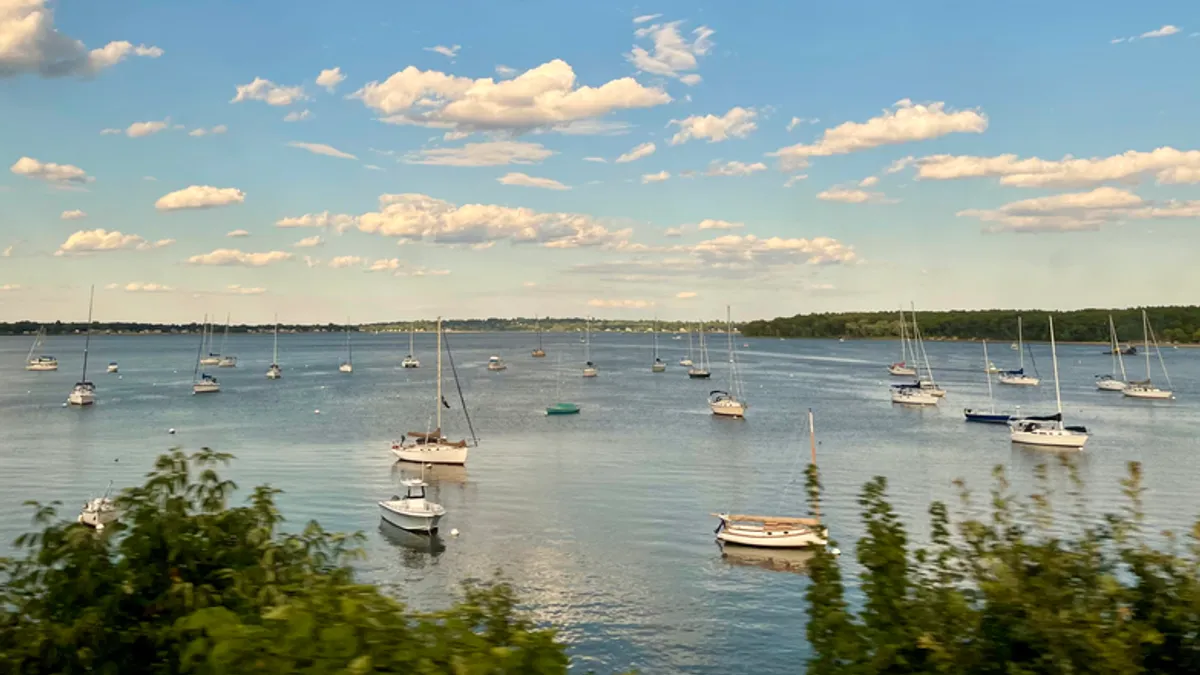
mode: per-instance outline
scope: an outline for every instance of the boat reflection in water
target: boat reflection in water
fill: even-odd
[[[379,530],[385,541],[394,546],[400,555],[399,561],[405,568],[417,570],[424,569],[432,564],[437,564],[438,557],[446,550],[446,546],[439,535],[418,534],[401,529],[381,519]]]
[[[806,574],[808,570],[808,564],[815,555],[815,551],[810,549],[771,549],[755,547],[741,546],[734,544],[719,545],[721,552],[722,561],[732,566],[745,567],[755,567],[772,571]]]
[[[467,481],[467,471],[465,465],[435,464],[426,464],[422,475],[422,465],[416,462],[399,461],[392,464],[392,475],[398,480],[413,478],[422,478],[432,486],[447,484],[465,485]]]

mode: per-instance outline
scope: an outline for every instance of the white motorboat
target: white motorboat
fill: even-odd
[[[1064,426],[1063,421],[1061,395],[1058,373],[1056,348],[1052,315],[1049,319],[1049,327],[1055,383],[1057,414],[1041,417],[1030,417],[1013,419],[1010,424],[1010,438],[1012,443],[1034,446],[1069,449],[1082,449],[1089,438],[1086,428],[1079,426]]]
[[[390,500],[378,502],[382,519],[388,523],[406,531],[433,534],[437,532],[440,521],[446,514],[445,507],[427,500],[426,493],[427,484],[421,479],[407,479],[402,482],[406,489],[405,496],[395,496]]]
[[[119,372],[119,364],[116,362],[111,362],[107,365],[106,372],[112,374]]]
[[[35,340],[27,356],[25,369],[28,371],[58,371],[58,361],[54,356],[46,355],[40,355],[35,357],[34,354],[40,346],[44,346],[46,334],[46,327],[41,327],[36,335]]]
[[[415,324],[410,326],[410,349],[408,355],[402,360],[402,367],[408,369],[420,368],[420,361],[414,356],[415,352],[414,347]]]
[[[346,326],[346,345],[347,353],[346,360],[339,365],[339,372],[346,373],[353,373],[352,354],[351,337],[349,325]]]
[[[583,378],[594,378],[598,376],[598,370],[590,356],[590,316],[585,323],[585,336],[580,340],[584,343],[585,359],[585,365],[582,371]]]
[[[917,369],[907,364],[916,361],[916,354],[910,342],[908,335],[907,327],[902,308],[900,310],[900,322],[901,360],[888,366],[889,375],[894,376],[909,376],[913,377],[917,376]]]
[[[391,443],[391,452],[401,461],[417,462],[433,464],[465,464],[468,456],[469,447],[466,441],[450,441],[442,435],[442,406],[449,407],[442,394],[442,342],[443,338],[441,317],[437,322],[437,367],[435,409],[436,427],[432,432],[410,432],[399,440]],[[460,387],[459,393],[465,414],[466,406]],[[471,420],[467,416],[468,426]]]
[[[1022,317],[1018,316],[1018,339],[1017,348],[1020,360],[1018,370],[1002,371],[998,379],[999,383],[1012,386],[1038,386],[1040,383],[1040,378],[1026,374],[1024,367],[1024,361],[1025,347],[1023,341]]]
[[[100,531],[118,519],[118,512],[114,501],[110,497],[112,483],[102,496],[90,500],[84,504],[76,522]]]
[[[1123,353],[1115,331],[1115,327],[1111,313],[1108,318],[1110,332],[1110,350],[1113,362],[1112,374],[1096,375],[1096,388],[1103,391],[1121,391],[1125,389],[1128,378],[1123,361]],[[1121,374],[1120,381],[1114,377],[1118,367]]]
[[[925,390],[917,383],[910,384],[892,385],[890,388],[890,398],[893,403],[918,406],[935,406],[939,404],[939,397]]]
[[[1165,378],[1169,387],[1171,386],[1168,374],[1152,328],[1149,323],[1145,310],[1142,313],[1144,333],[1144,349],[1146,360],[1146,379],[1139,381],[1131,381],[1122,389],[1124,396],[1132,398],[1160,400],[1167,400],[1174,399],[1173,392],[1169,389],[1164,390],[1154,385],[1151,381],[1150,348],[1152,343],[1156,353]]]
[[[711,391],[709,395],[709,406],[712,413],[717,416],[737,418],[743,418],[748,407],[743,387],[738,371],[732,336],[733,331],[732,327],[730,309],[727,304],[727,324],[728,380],[728,391],[720,390]]]
[[[94,404],[96,399],[95,386],[87,377],[87,369],[92,323],[94,300],[94,285],[90,290],[88,321],[85,336],[85,344],[83,352],[83,358],[82,375],[80,379],[74,386],[67,398],[68,405],[79,406],[88,406]]]
[[[278,353],[278,332],[279,326],[277,316],[276,317],[274,330],[273,347],[273,359],[266,373],[266,379],[276,380],[282,378],[282,370],[279,364]]]
[[[507,365],[497,356],[491,356],[488,361],[487,368],[490,371],[503,371],[507,369]]]

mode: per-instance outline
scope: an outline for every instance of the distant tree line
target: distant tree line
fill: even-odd
[[[1019,310],[931,311],[918,313],[918,323],[923,336],[932,339],[1016,341],[1017,337],[1017,315],[1022,317],[1025,340],[1049,341],[1048,316],[1054,315],[1056,340],[1105,342],[1109,340],[1108,318],[1111,313],[1120,342],[1140,342],[1143,336],[1141,308],[1131,309],[1091,309],[1057,312],[1038,310]],[[865,312],[811,314],[748,322],[742,326],[742,333],[749,337],[823,338],[892,338],[900,335],[899,312]],[[1196,306],[1145,307],[1159,342],[1200,343],[1200,307]],[[911,332],[911,318],[905,313]]]
[[[539,328],[545,332],[572,332],[583,331],[589,322],[585,317],[568,318],[520,318],[448,319],[442,322],[447,331],[477,332],[533,332]],[[433,331],[436,325],[434,319],[408,322],[384,322],[346,325],[336,324],[279,324],[280,332],[334,332],[348,329],[355,332],[420,331]],[[200,332],[201,323],[172,324],[133,322],[92,322],[93,333],[146,334],[191,334]],[[83,334],[87,328],[86,322],[56,322],[44,324],[32,321],[0,323],[0,335],[33,335],[43,326],[49,335]],[[592,331],[645,332],[654,330],[654,320],[591,320]],[[228,329],[231,334],[258,333],[273,331],[274,324],[259,325],[231,324]],[[656,324],[661,332],[677,332],[698,329],[700,322],[664,322]],[[708,331],[724,331],[724,321],[708,321],[703,323]],[[221,334],[226,327],[218,324],[213,329]]]

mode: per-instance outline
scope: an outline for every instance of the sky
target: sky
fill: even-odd
[[[0,320],[82,320],[90,285],[96,285],[96,320],[183,322],[231,312],[234,322],[366,322],[433,317],[581,316],[682,319],[717,317],[731,304],[735,320],[843,310],[888,310],[913,302],[922,309],[1114,307],[1198,302],[1200,238],[1200,5],[1193,2],[930,3],[762,3],[752,13],[729,2],[568,3],[537,0],[436,3],[294,1],[167,3],[144,0],[0,0]]]

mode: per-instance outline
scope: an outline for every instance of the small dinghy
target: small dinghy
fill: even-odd
[[[106,373],[119,373],[119,366],[117,362],[110,362],[107,367]]]
[[[382,519],[388,523],[406,531],[433,534],[437,532],[440,521],[447,511],[439,504],[428,501],[425,492],[427,485],[422,479],[407,479],[402,481],[407,491],[403,497],[395,496],[390,500],[379,502]]]
[[[95,498],[85,503],[77,519],[79,523],[97,530],[103,530],[107,525],[116,521],[118,514],[114,501],[110,497],[112,485],[111,481],[103,496]]]

